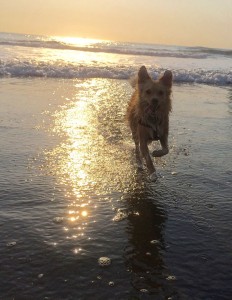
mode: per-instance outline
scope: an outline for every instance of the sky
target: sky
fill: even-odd
[[[221,48],[232,48],[232,39],[231,35],[232,21],[232,0],[39,0],[35,1],[31,0],[0,0],[0,32],[7,32],[61,36],[95,38],[120,41],[153,43],[158,44],[183,45],[190,46],[201,46]]]

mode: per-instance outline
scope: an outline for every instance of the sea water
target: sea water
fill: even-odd
[[[231,51],[224,49],[135,44],[74,38],[49,37],[1,33],[0,38],[0,103],[0,136],[1,150],[0,199],[1,203],[0,218],[1,239],[0,244],[0,299],[218,299],[231,299],[232,291],[231,261],[232,179],[231,135],[232,91]],[[145,65],[154,79],[167,69],[172,70],[174,75],[173,94],[173,111],[170,117],[169,155],[154,161],[160,177],[157,182],[151,182],[146,171],[137,170],[131,134],[125,121],[125,111],[132,92],[128,79],[136,74],[141,65]],[[101,257],[109,258],[111,263],[107,266],[98,265]],[[159,147],[158,141],[152,147]]]
[[[153,77],[157,77],[160,73],[166,69],[170,69],[174,72],[175,82],[202,83],[210,84],[227,85],[232,84],[232,73],[231,69],[232,61],[232,50],[222,49],[216,49],[201,47],[187,47],[126,43],[122,43],[109,41],[55,37],[50,37],[0,33],[1,58],[0,65],[0,76],[23,77],[70,78],[99,78],[126,79],[135,74],[141,65],[146,65],[149,69]]]

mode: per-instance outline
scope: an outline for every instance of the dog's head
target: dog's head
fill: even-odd
[[[141,101],[145,101],[152,110],[156,110],[169,104],[170,97],[172,84],[172,72],[168,70],[164,72],[164,73],[160,79],[156,81],[152,80],[147,71],[146,67],[142,66],[139,71],[138,74],[138,89]]]

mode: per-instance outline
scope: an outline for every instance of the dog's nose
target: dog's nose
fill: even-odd
[[[153,98],[152,100],[152,104],[155,106],[159,105],[158,104],[158,99],[157,98]]]

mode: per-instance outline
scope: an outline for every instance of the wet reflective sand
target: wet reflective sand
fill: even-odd
[[[5,299],[221,299],[230,299],[232,278],[231,273],[231,186],[231,111],[232,95],[230,90],[213,87],[186,85],[174,86],[173,111],[170,128],[170,154],[156,161],[156,166],[160,176],[156,184],[150,181],[146,172],[137,170],[134,155],[134,148],[125,119],[125,110],[132,90],[126,81],[100,79],[74,80],[22,79],[3,79],[1,89],[1,158],[0,193],[1,201],[0,224],[2,235],[0,251],[1,270],[0,298]],[[109,266],[98,266],[99,257],[108,257],[112,260]]]

